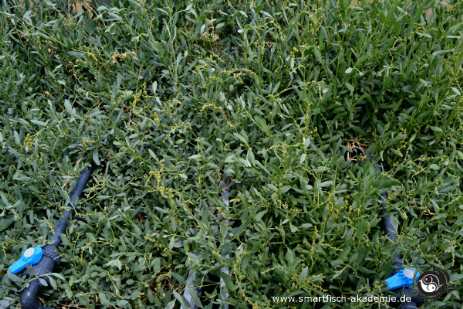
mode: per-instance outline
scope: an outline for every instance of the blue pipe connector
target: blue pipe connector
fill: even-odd
[[[416,282],[416,281],[420,275],[420,273],[416,271],[416,268],[402,268],[394,275],[385,280],[388,284],[386,285],[392,290],[404,287],[412,287],[414,282]]]
[[[21,255],[20,259],[13,263],[9,268],[9,269],[13,274],[17,273],[22,270],[28,265],[34,265],[40,262],[41,258],[42,260],[43,251],[41,247],[32,247],[34,248],[29,248],[24,252]]]

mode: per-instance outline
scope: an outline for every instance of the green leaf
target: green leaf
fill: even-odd
[[[267,166],[267,168],[278,175],[282,174],[281,173],[281,170],[276,166],[272,164],[268,163]]]
[[[127,306],[126,305],[128,304],[128,301],[124,300],[118,300],[117,302],[116,300],[116,305],[123,308]]]
[[[261,220],[263,216],[267,211],[268,210],[265,210],[260,212],[256,215],[255,220],[257,221]]]
[[[46,126],[46,123],[41,121],[35,120],[31,120],[32,123],[42,126]]]
[[[47,287],[48,285],[48,283],[46,282],[47,281],[41,278],[38,278],[39,281],[42,286]]]
[[[57,285],[55,280],[50,276],[48,276],[48,278],[50,282],[50,284],[53,288],[55,290],[57,289]]]
[[[69,51],[68,54],[74,57],[75,58],[83,59],[85,58],[85,54],[80,52]]]
[[[152,274],[153,276],[157,275],[160,269],[161,263],[161,261],[159,257],[157,257],[157,259],[156,257],[152,263],[153,270]]]
[[[224,281],[226,286],[229,292],[230,291],[234,291],[236,288],[229,276],[229,275],[223,272],[221,272],[220,275],[223,280]]]
[[[172,277],[173,277],[178,281],[180,285],[184,285],[185,281],[185,279],[183,277],[176,273],[173,272],[171,273]]]
[[[175,298],[180,302],[184,309],[185,308],[190,308],[190,306],[187,300],[183,296],[179,294],[174,290],[173,293]]]
[[[31,13],[31,10],[27,10],[29,11],[26,11],[22,18],[22,20],[23,20],[30,26],[34,25],[33,24],[32,21],[30,17]]]
[[[171,301],[170,301],[166,307],[166,309],[173,309],[175,305],[176,300],[175,299]],[[189,306],[188,308],[190,308]]]
[[[291,232],[294,233],[298,231],[298,228],[293,225],[291,223],[289,224]]]
[[[394,186],[400,186],[401,184],[401,182],[395,179],[393,179],[388,176],[380,176],[373,182],[373,186],[377,188],[379,187],[386,188]]]
[[[286,259],[291,266],[293,264],[295,260],[295,256],[293,251],[289,249],[288,249],[285,258],[286,256]]]
[[[76,118],[80,118],[80,117],[76,112],[74,108],[72,106],[69,100],[66,99],[65,102],[65,107],[67,112],[72,116]]]
[[[151,149],[148,149],[148,151],[151,157],[155,159],[157,159],[156,155],[154,153]]]
[[[22,280],[22,279],[14,274],[8,269],[7,272],[7,276],[11,281],[16,282],[21,282]]]
[[[242,130],[239,134],[235,132],[234,135],[236,137],[242,141],[247,145],[248,145],[248,138],[245,132]]]
[[[155,80],[153,84],[152,83],[152,88],[153,94],[156,94],[157,87],[157,83]]]
[[[93,154],[93,158],[95,162],[97,165],[101,165],[99,160],[98,151],[97,149],[94,149]]]
[[[14,136],[16,143],[20,146],[21,146],[21,142],[19,134],[18,135],[17,131],[14,131]]]
[[[253,281],[257,281],[258,279],[258,275],[254,268],[253,269],[252,265],[248,265],[248,267],[246,269],[247,273],[249,276]]]
[[[346,268],[351,267],[348,265],[347,264],[344,268],[336,272],[335,273],[331,279],[333,280],[334,279],[338,278]]]
[[[366,232],[369,231],[370,225],[368,221],[366,220],[362,220],[356,224],[357,238],[359,243],[363,241],[363,238]]]
[[[266,123],[265,119],[259,116],[255,116],[255,120],[257,124],[265,133],[269,134],[269,128]]]
[[[350,83],[346,81],[345,84],[349,91],[353,92],[354,90],[354,88]]]
[[[320,182],[320,187],[328,187],[334,184],[334,182],[332,181],[325,181],[321,183]]]
[[[453,92],[460,96],[461,94],[461,93],[457,88],[453,87],[451,88]]]
[[[463,274],[453,274],[451,275],[450,276],[450,282],[456,282],[462,279],[463,279]]]
[[[399,222],[397,218],[393,215],[390,215],[391,223],[392,224],[395,231],[398,231]]]
[[[322,63],[322,58],[320,53],[317,47],[314,47],[314,53],[316,58],[318,62]]]
[[[433,51],[432,56],[438,56],[449,52],[453,50],[441,50],[439,51],[434,52]]]
[[[299,277],[299,283],[302,284],[307,278],[308,270],[308,266],[306,266],[302,271]]]
[[[197,293],[192,293],[191,295],[193,299],[193,301],[196,305],[197,306],[200,308],[204,309],[204,307],[201,302],[201,301],[198,296]]]
[[[432,39],[432,36],[428,34],[421,33],[417,31],[416,33],[421,36],[424,36]]]
[[[31,277],[31,278],[35,276],[35,273],[31,265],[26,265],[26,268],[29,273]]]
[[[344,264],[344,260],[336,259],[337,260],[330,261],[330,264],[334,267],[340,266],[340,265]]]
[[[433,126],[429,126],[433,131],[438,132],[443,132],[443,130],[441,128]]]
[[[11,226],[11,224],[16,220],[12,217],[8,218],[7,218],[0,221],[0,232],[4,231],[5,230]]]
[[[109,306],[111,304],[109,300],[106,297],[105,293],[101,292],[99,294],[100,303],[104,306]]]
[[[71,288],[72,287],[74,282],[76,278],[73,276],[71,276],[69,282],[69,287]]]

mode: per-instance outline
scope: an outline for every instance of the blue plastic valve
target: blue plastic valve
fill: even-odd
[[[29,248],[24,252],[21,254],[21,258],[14,263],[9,267],[9,270],[14,274],[24,269],[28,265],[33,265],[38,263],[42,259],[43,251],[41,247],[32,247],[34,248]]]
[[[416,271],[416,268],[403,268],[398,271],[394,276],[392,276],[385,280],[388,284],[386,285],[392,290],[403,287],[412,287],[413,285],[413,279],[417,280],[420,275],[420,273]],[[416,272],[416,277],[415,275]]]

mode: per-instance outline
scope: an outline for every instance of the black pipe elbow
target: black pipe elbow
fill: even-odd
[[[30,282],[28,287],[21,293],[20,299],[21,307],[24,309],[42,309],[43,307],[42,303],[36,298],[37,293],[41,286],[40,282],[37,280],[33,280],[35,281]]]
[[[36,296],[41,286],[40,282],[38,280],[34,280],[34,281],[30,283],[29,288],[28,288],[24,291],[23,292],[20,297],[20,301],[22,309],[53,309],[55,308],[47,307],[43,306],[43,305],[40,300],[37,299]]]
[[[35,275],[43,279],[49,284],[50,282],[49,277],[45,275],[51,273],[56,265],[59,264],[60,258],[58,253],[55,247],[51,245],[42,246],[43,254],[42,258],[38,264],[32,265],[32,269]],[[23,309],[41,309],[45,308],[41,302],[36,298],[38,291],[42,286],[38,278],[36,278],[30,282],[28,287],[23,290],[20,297],[20,302]],[[30,272],[26,268],[23,272],[23,275],[30,277]]]

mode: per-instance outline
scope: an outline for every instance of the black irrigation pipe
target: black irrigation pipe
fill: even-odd
[[[425,301],[419,296],[418,291],[410,287],[404,287],[391,290],[391,291],[399,295],[396,298],[396,302],[393,302],[393,305],[400,306],[400,309],[416,309],[421,306]],[[397,232],[394,228],[391,221],[391,216],[383,217],[382,224],[383,222],[383,229],[388,238],[395,244],[397,240]],[[402,253],[400,252],[395,255],[394,260],[392,274],[393,276],[396,275],[403,266]],[[387,196],[386,192],[380,195],[381,207],[380,214],[381,216],[389,214],[387,210],[388,205],[386,202]],[[377,162],[374,163],[374,167],[377,172],[375,179],[377,179],[381,171]],[[410,297],[412,301],[408,302],[399,302],[404,297]],[[374,162],[376,156],[372,155],[370,157],[370,162]],[[359,150],[365,155],[366,155],[364,150],[359,147],[353,148]],[[391,250],[391,255],[394,255],[395,249]]]
[[[34,260],[26,264],[32,265],[32,269],[35,275],[45,280],[49,285],[50,281],[47,275],[51,273],[56,265],[60,264],[60,256],[57,250],[60,240],[60,235],[64,233],[67,227],[70,216],[74,211],[74,205],[76,201],[81,195],[91,175],[94,165],[90,162],[90,167],[83,171],[77,181],[77,184],[70,197],[71,202],[68,206],[68,210],[63,210],[64,217],[59,219],[53,235],[50,240],[53,245],[46,245],[42,247],[30,248],[23,253],[20,260],[11,266],[9,272],[14,265],[16,270],[24,269],[22,275],[30,276],[29,271],[25,267],[27,258]],[[42,286],[38,277],[29,282],[29,286],[22,291],[20,298],[20,302],[23,309],[53,309],[43,305],[36,297],[39,290]]]

